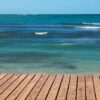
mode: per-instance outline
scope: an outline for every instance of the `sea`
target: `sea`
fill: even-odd
[[[38,14],[33,15],[29,14],[23,15],[17,15],[3,14],[5,15],[0,15],[0,72],[5,73],[53,73],[84,74],[95,74],[100,73],[100,15],[95,14],[97,15],[92,14],[88,15],[83,14],[79,15],[79,14],[74,15],[72,14],[68,15],[62,14],[54,15],[56,14]]]

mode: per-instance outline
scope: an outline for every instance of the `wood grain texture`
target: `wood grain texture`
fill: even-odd
[[[69,75],[64,75],[60,89],[57,97],[57,100],[65,100],[67,95],[68,88],[70,77]]]
[[[91,75],[87,75],[86,78],[86,96],[87,100],[96,100],[95,95],[94,89],[92,76]]]
[[[77,94],[77,100],[86,100],[85,87],[85,77],[81,75],[79,76],[78,77],[78,81]]]
[[[57,75],[57,76],[52,86],[50,91],[49,92],[48,96],[47,96],[46,100],[55,100],[59,89],[60,87],[61,82],[63,77],[63,75]]]
[[[45,83],[47,78],[48,78],[48,75],[43,75],[39,81],[36,85],[32,90],[28,96],[26,100],[35,100],[40,91]]]
[[[37,74],[31,81],[24,89],[16,99],[17,100],[25,100],[26,98],[33,88],[37,83],[39,79],[40,79],[42,75],[41,74]]]
[[[100,76],[98,75],[75,75],[57,74],[7,74],[1,73],[0,76],[0,100],[100,100]]]
[[[34,76],[35,75],[28,75],[19,85],[8,97],[7,100],[15,100],[18,96],[19,95],[20,95],[22,91],[27,85]]]
[[[45,100],[50,89],[56,76],[57,75],[50,75],[47,81],[39,94],[37,98],[37,100]]]
[[[94,75],[93,78],[95,90],[96,98],[98,100],[100,100],[100,80],[98,75]]]
[[[69,88],[67,96],[67,100],[75,100],[76,98],[76,92],[77,86],[76,88],[77,84],[77,76],[76,75],[72,75],[70,81]]]

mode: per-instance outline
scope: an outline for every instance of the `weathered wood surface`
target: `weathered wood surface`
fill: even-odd
[[[100,79],[99,75],[75,75],[57,74],[0,74],[0,100],[100,100]]]

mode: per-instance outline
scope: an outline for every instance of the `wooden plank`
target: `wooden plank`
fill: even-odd
[[[57,75],[57,76],[52,86],[50,91],[49,92],[48,96],[47,96],[46,100],[55,100],[59,89],[60,87],[61,82],[63,77],[63,75]]]
[[[14,74],[10,79],[3,84],[0,88],[0,94],[13,83],[20,75],[21,74]]]
[[[24,89],[16,99],[17,100],[25,100],[25,99],[27,96],[31,91],[36,84],[40,78],[41,78],[42,74],[36,74],[36,75],[31,81]]]
[[[0,80],[8,74],[3,74],[5,73],[1,74],[0,75]]]
[[[14,75],[12,74],[8,74],[8,76],[7,74],[5,78],[4,76],[4,78],[0,80],[0,86],[4,83],[11,77]]]
[[[21,92],[27,85],[31,80],[31,79],[35,76],[31,74],[27,76],[20,84],[12,93],[8,96],[6,100],[15,100]]]
[[[72,74],[70,81],[69,88],[67,96],[67,100],[75,100],[76,98],[76,90],[77,86],[76,88],[77,84],[77,76],[73,75]]]
[[[93,77],[94,83],[95,88],[96,100],[100,100],[100,80],[98,75],[94,75]]]
[[[94,90],[92,77],[91,75],[87,75],[86,78],[86,96],[87,100],[96,100]]]
[[[48,77],[48,75],[43,75],[42,77],[33,89],[28,96],[26,100],[35,100],[39,92],[45,83]]]
[[[91,76],[92,75],[85,75],[87,76],[79,75],[77,78],[77,75],[69,75],[63,74],[65,75],[56,74],[58,75],[50,74],[51,75],[46,74],[42,75],[43,74],[35,74],[37,75],[31,74],[2,74],[1,72],[0,77],[0,100],[67,100],[99,100],[100,98],[100,80],[99,75],[95,75]]]
[[[44,86],[36,99],[37,100],[45,100],[50,89],[56,76],[57,75],[53,75],[51,74]]]
[[[22,81],[27,75],[24,74],[22,75],[11,85],[5,90],[7,91],[5,91],[0,95],[0,99],[4,100],[4,98],[5,100],[7,96],[21,83],[19,82],[23,82]]]
[[[58,94],[57,99],[58,100],[65,100],[66,99],[66,95],[68,90],[69,81],[70,77],[69,75],[64,75],[63,81],[62,82],[61,87]]]
[[[80,75],[78,77],[78,82],[77,95],[77,100],[86,100],[85,91],[85,80],[84,76]]]

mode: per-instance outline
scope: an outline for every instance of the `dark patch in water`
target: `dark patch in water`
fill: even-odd
[[[77,69],[77,66],[73,65],[72,65],[67,65],[65,66],[69,69],[74,69],[72,70]]]
[[[76,66],[72,64],[68,64],[64,63],[60,62],[62,63],[54,63],[51,65],[55,66],[67,69],[72,69],[73,70],[77,69],[77,66]]]
[[[0,68],[4,68],[4,66],[0,66]]]
[[[9,38],[9,35],[8,34],[0,33],[0,38]]]

